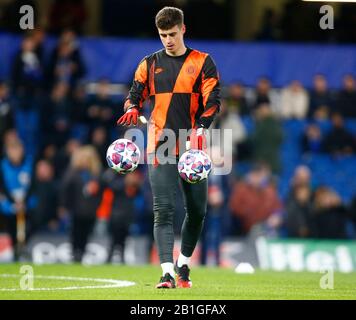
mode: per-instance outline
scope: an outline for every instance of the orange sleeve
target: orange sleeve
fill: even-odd
[[[147,60],[145,57],[140,63],[136,70],[131,88],[125,102],[124,107],[124,111],[126,112],[128,107],[133,104],[141,108],[143,103],[148,96],[148,71]]]
[[[198,126],[202,126],[208,129],[220,109],[220,89],[219,76],[214,62],[210,56],[208,55],[205,60],[202,71],[202,79],[201,92],[203,100],[204,112],[200,117],[197,122]]]

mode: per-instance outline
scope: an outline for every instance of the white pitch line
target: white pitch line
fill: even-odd
[[[105,285],[87,286],[75,286],[55,288],[35,288],[26,290],[19,288],[0,288],[0,291],[45,291],[68,290],[91,289],[111,288],[126,287],[135,285],[136,283],[134,282],[123,280],[106,279],[98,278],[84,278],[80,277],[60,276],[51,276],[39,275],[35,275],[32,277],[39,279],[61,280],[78,281],[92,281],[96,282],[109,283]],[[24,275],[10,274],[0,274],[0,277],[5,278],[14,278],[21,277]]]

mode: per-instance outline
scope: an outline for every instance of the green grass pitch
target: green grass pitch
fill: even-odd
[[[86,299],[135,300],[139,299],[156,300],[176,299],[180,300],[191,299],[208,300],[231,299],[235,300],[250,299],[305,299],[309,300],[320,299],[356,299],[356,273],[343,274],[335,272],[334,277],[334,289],[320,289],[320,280],[323,274],[319,273],[297,272],[275,272],[258,270],[253,274],[236,274],[234,270],[218,268],[198,267],[192,267],[191,277],[193,282],[193,288],[188,289],[159,290],[154,288],[160,276],[160,267],[155,265],[143,266],[117,266],[113,265],[95,266],[84,266],[75,264],[67,265],[34,265],[34,290],[20,290],[21,275],[20,270],[21,264],[2,264],[0,268],[0,300],[19,299],[60,299],[64,300],[71,299]],[[132,281],[136,284],[128,287],[102,288],[94,288],[99,285],[107,285],[107,283],[95,281],[91,279],[108,279]],[[91,287],[84,290],[77,287]],[[58,276],[66,277],[58,279]]]

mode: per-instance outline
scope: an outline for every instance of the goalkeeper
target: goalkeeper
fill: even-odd
[[[209,127],[219,110],[220,104],[220,90],[218,74],[214,62],[209,55],[185,46],[184,37],[186,29],[182,10],[172,7],[165,7],[157,13],[155,20],[157,29],[164,48],[144,58],[140,63],[136,71],[133,83],[124,105],[125,114],[116,122],[121,125],[136,125],[144,100],[149,99],[152,111],[148,127],[148,142],[147,146],[149,177],[153,195],[154,227],[154,237],[158,250],[162,271],[162,276],[156,287],[160,288],[191,287],[192,283],[190,279],[190,260],[199,238],[203,224],[207,206],[207,180],[194,184],[190,184],[179,178],[176,164],[179,153],[179,148],[175,147],[170,154],[174,161],[169,164],[160,164],[159,155],[156,151],[161,144],[165,129],[174,130],[175,136],[179,141],[179,129],[191,130],[190,140],[191,148],[203,148],[205,143],[204,131]],[[174,237],[173,228],[173,216],[175,209],[176,191],[180,180],[183,193],[184,205],[186,213],[182,228],[182,235],[181,251],[178,259],[174,265],[173,256]]]

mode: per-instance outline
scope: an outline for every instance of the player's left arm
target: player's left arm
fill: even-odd
[[[206,58],[202,68],[202,72],[201,93],[203,101],[204,111],[196,122],[193,130],[190,136],[190,147],[194,149],[206,150],[207,145],[206,140],[206,131],[210,126],[220,109],[220,88],[219,77],[216,66],[212,58],[208,55]]]
[[[204,112],[196,122],[196,126],[208,129],[213,121],[216,115],[220,109],[220,88],[219,75],[215,64],[212,58],[208,55],[205,60],[202,70],[202,75],[201,92],[203,100]]]

